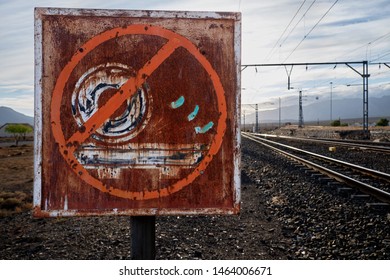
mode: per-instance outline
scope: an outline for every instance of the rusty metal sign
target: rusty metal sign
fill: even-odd
[[[241,21],[239,13],[181,12],[36,8],[35,13],[35,63],[36,121],[34,203],[34,216],[81,215],[112,215],[211,214],[233,214],[239,212],[240,188],[240,150],[239,127]]]

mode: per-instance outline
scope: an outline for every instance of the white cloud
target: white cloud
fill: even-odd
[[[339,1],[304,40],[300,42],[327,11],[335,1],[331,0],[316,1],[309,10],[312,1],[306,1],[304,5],[282,37],[283,32],[301,4],[301,0],[283,0],[269,1],[247,0],[186,1],[178,0],[173,1],[155,0],[151,1],[105,0],[80,0],[59,1],[37,0],[30,1],[16,0],[1,2],[0,7],[0,58],[2,62],[0,70],[0,97],[1,105],[8,98],[33,97],[33,73],[34,69],[33,46],[33,8],[37,6],[44,7],[48,6],[82,8],[187,10],[198,11],[242,11],[242,64],[263,63],[281,63],[289,56],[289,62],[361,61],[366,59],[378,62],[390,58],[390,36],[379,38],[389,33],[390,19],[390,4],[389,0],[368,1],[364,0],[346,1]],[[277,68],[261,67],[256,74],[254,67],[242,71],[242,87],[247,89],[242,92],[242,103],[267,102],[281,96],[292,96],[291,91],[287,91],[287,75],[283,67]],[[334,70],[330,67],[311,67],[306,71],[305,67],[294,67],[291,76],[292,85],[297,88],[305,88],[313,92],[326,92],[330,82],[340,88],[349,83],[360,83],[362,78],[346,67],[339,66]],[[379,77],[373,75],[370,79],[370,94],[379,94],[385,92],[377,89],[377,83],[382,84],[390,75],[390,69],[383,67],[380,71],[374,67],[370,67],[370,72],[381,73]],[[15,89],[5,89],[4,85],[19,85],[24,88],[20,92]],[[352,90],[349,86],[346,91],[340,90],[340,97],[348,95]],[[280,37],[283,44],[274,45]],[[294,31],[284,40],[296,24]],[[29,107],[33,110],[31,101]],[[302,14],[307,10],[306,16]]]
[[[27,84],[20,84],[17,83],[13,84],[6,84],[0,85],[0,91],[4,91],[15,92],[23,90],[32,91],[33,89],[33,85]]]

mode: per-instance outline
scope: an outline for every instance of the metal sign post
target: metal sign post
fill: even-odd
[[[155,216],[131,216],[131,259],[138,260],[154,260],[156,255],[155,244]]]

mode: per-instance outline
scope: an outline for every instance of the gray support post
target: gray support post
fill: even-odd
[[[304,126],[303,115],[302,100],[302,91],[299,91],[299,123],[298,127],[301,128]]]
[[[255,104],[256,119],[256,126],[255,128],[257,134],[259,131],[259,127],[258,112],[258,104]]]
[[[363,129],[365,136],[365,137],[369,138],[368,123],[368,79],[370,76],[368,73],[368,63],[367,61],[363,61],[363,76],[362,74],[363,80]]]

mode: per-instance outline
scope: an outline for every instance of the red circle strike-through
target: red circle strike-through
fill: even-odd
[[[180,190],[195,180],[207,167],[221,147],[226,128],[227,110],[224,90],[218,75],[209,62],[199,51],[195,45],[188,39],[167,29],[160,27],[140,24],[116,28],[106,31],[92,38],[81,46],[61,72],[58,78],[53,92],[51,106],[51,116],[52,132],[55,139],[58,144],[60,152],[68,164],[77,175],[84,181],[93,187],[101,191],[118,197],[136,200],[144,200],[167,196]],[[166,188],[149,191],[146,186],[144,191],[138,192],[123,190],[106,185],[101,181],[94,177],[80,164],[73,164],[78,162],[73,153],[77,148],[80,145],[94,133],[111,115],[117,109],[114,104],[122,104],[130,97],[135,94],[137,90],[145,81],[178,47],[183,47],[193,56],[197,59],[209,75],[214,87],[218,103],[219,117],[216,128],[216,133],[211,143],[209,151],[194,170],[185,177],[180,179]],[[65,87],[73,70],[83,58],[101,44],[116,37],[126,35],[152,35],[161,37],[168,40],[166,44],[140,69],[135,77],[131,77],[93,116],[84,123],[84,127],[73,134],[69,139],[65,139],[62,128],[67,123],[61,121],[61,103]]]

